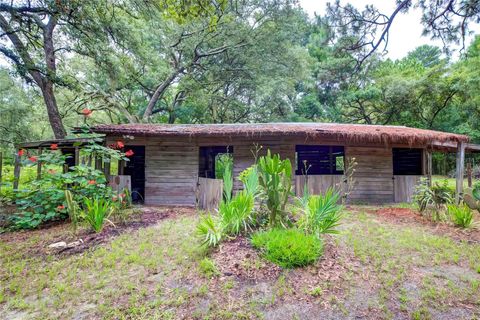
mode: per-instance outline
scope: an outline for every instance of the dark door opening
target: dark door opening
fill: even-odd
[[[135,203],[143,203],[145,195],[145,146],[125,146],[125,150],[131,150],[134,152],[133,156],[129,157],[130,161],[127,161],[124,170],[124,175],[130,175],[131,177],[132,201]]]

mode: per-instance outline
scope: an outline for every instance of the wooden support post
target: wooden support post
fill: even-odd
[[[431,151],[427,151],[426,155],[427,157],[427,175],[428,185],[431,186],[432,184],[432,153]]]
[[[101,172],[102,168],[102,158],[98,156],[96,156],[95,159],[95,168],[96,170],[100,170]]]
[[[110,157],[109,157],[105,159],[104,166],[104,173],[105,177],[107,180],[108,183],[110,178],[111,165],[111,161]]]
[[[17,190],[19,185],[20,173],[20,168],[21,170],[20,163],[20,157],[18,154],[18,150],[15,155],[14,172],[13,190]]]
[[[0,150],[0,190],[1,192],[2,184],[2,180],[3,164],[3,154]]]
[[[75,147],[74,152],[74,162],[75,160],[74,165],[76,166],[80,164],[80,151],[79,147]]]
[[[119,160],[118,163],[118,175],[122,175],[124,174],[124,170],[125,162],[124,160]]]
[[[40,180],[41,179],[42,171],[42,163],[41,161],[37,161],[37,180]],[[39,148],[38,153],[39,156],[41,156],[43,151],[43,148]]]
[[[69,167],[68,164],[64,163],[66,164],[63,164],[63,173],[67,173],[69,171]]]
[[[471,162],[467,162],[466,172],[467,176],[468,186],[470,189],[472,186],[472,167]]]
[[[455,199],[457,204],[459,204],[463,194],[463,186],[464,170],[465,148],[465,144],[462,142],[458,142],[457,146],[456,163],[456,190]]]

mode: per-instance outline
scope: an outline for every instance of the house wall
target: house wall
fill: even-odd
[[[145,204],[150,205],[179,205],[196,206],[198,176],[199,146],[233,146],[234,172],[234,191],[240,190],[242,186],[236,177],[244,170],[254,163],[254,157],[251,151],[255,149],[255,144],[262,146],[258,156],[264,155],[269,148],[273,154],[279,153],[282,158],[289,158],[295,170],[295,144],[343,145],[337,141],[319,140],[294,137],[287,137],[281,138],[264,136],[259,138],[216,138],[168,137],[164,138],[152,137],[137,137],[130,141],[125,141],[125,145],[146,145],[146,163]],[[366,146],[346,145],[345,150],[346,157],[355,157],[357,164],[354,176],[355,187],[350,195],[351,203],[391,203],[395,201],[392,155],[392,146],[387,147],[375,145]],[[111,136],[106,143],[111,143],[119,139]],[[292,184],[295,185],[295,175],[292,179]]]

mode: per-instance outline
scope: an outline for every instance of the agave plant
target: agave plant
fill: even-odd
[[[340,225],[340,221],[342,217],[342,207],[340,204],[339,206],[340,196],[333,188],[328,188],[324,195],[314,195],[308,196],[301,201],[303,208],[303,213],[298,222],[299,227],[303,229],[307,233],[319,235],[321,234],[328,233],[333,234],[339,232],[336,228]]]

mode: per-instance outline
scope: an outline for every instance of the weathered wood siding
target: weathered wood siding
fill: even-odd
[[[418,175],[394,175],[394,198],[395,202],[399,203],[406,202],[412,202],[415,189],[416,185],[419,183],[422,176]]]
[[[344,148],[346,157],[354,157],[357,163],[355,169],[354,178],[355,182],[353,190],[349,196],[349,203],[394,203],[393,163],[392,158],[392,149],[383,147],[349,147]]]
[[[223,180],[219,179],[215,179],[199,177],[198,180],[198,192],[197,196],[198,200],[198,207],[207,211],[210,211],[218,207],[223,197]]]
[[[184,138],[169,138],[166,140],[161,140],[157,138],[151,138],[146,140],[146,164],[145,203],[148,205],[177,205],[196,206],[196,193],[198,177],[198,147],[194,142]]]
[[[290,158],[295,172],[295,146],[300,144],[335,145],[343,145],[337,141],[328,141],[295,137],[288,137],[280,138],[264,136],[257,138],[252,137],[210,138],[183,138],[169,137],[163,138],[157,137],[153,138],[137,137],[132,141],[128,141],[128,145],[146,145],[146,163],[145,204],[150,205],[182,205],[195,206],[197,202],[198,164],[199,146],[233,146],[234,172],[234,191],[240,190],[242,186],[236,177],[254,162],[252,151],[255,143],[262,146],[259,156],[264,155],[269,148],[272,153],[279,153],[282,158]],[[349,198],[351,203],[391,203],[396,201],[393,175],[392,148],[381,146],[358,146],[346,145],[345,150],[346,157],[355,157],[358,164],[354,175],[355,187]],[[319,177],[320,181],[312,181],[312,189],[319,192],[325,190],[327,185],[336,184],[336,181],[326,181],[330,179],[341,179],[342,176],[335,176],[325,179]],[[293,183],[303,188],[302,178],[293,176]],[[116,141],[118,137],[109,137],[109,143]]]
[[[341,193],[343,189],[343,175],[309,175],[308,178],[303,175],[297,175],[295,178],[295,194],[301,197],[303,194],[305,183],[307,183],[308,194],[322,194],[326,192],[328,188],[333,188]]]

